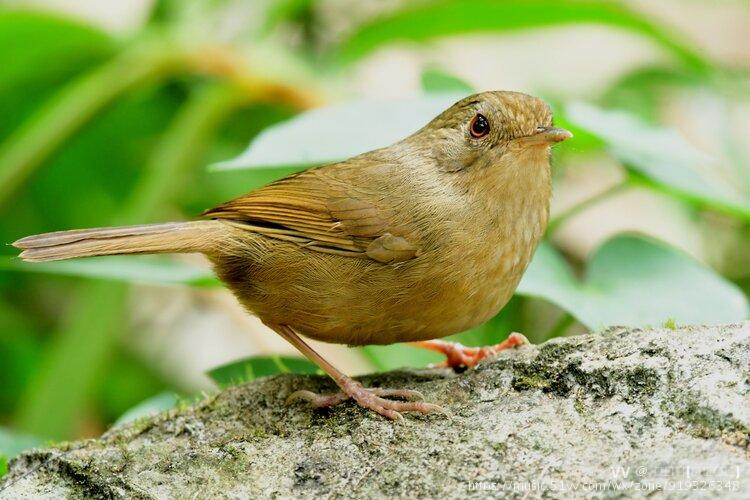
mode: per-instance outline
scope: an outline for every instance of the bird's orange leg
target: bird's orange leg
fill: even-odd
[[[359,383],[333,366],[315,351],[290,327],[286,325],[267,325],[278,333],[331,377],[343,392],[338,394],[322,395],[304,390],[297,391],[290,396],[289,400],[301,399],[309,402],[315,407],[327,407],[343,402],[350,398],[354,399],[360,406],[374,411],[390,419],[394,420],[403,418],[400,412],[414,412],[425,413],[438,412],[447,413],[440,406],[422,401],[395,401],[384,398],[393,397],[408,399],[425,399],[418,391],[406,389],[365,388]]]
[[[456,342],[450,342],[439,340],[431,340],[415,342],[411,342],[410,345],[431,350],[442,353],[446,356],[446,360],[438,366],[443,367],[457,368],[464,367],[468,368],[476,365],[480,361],[485,358],[506,349],[529,343],[528,339],[520,333],[512,332],[506,340],[494,346],[478,347],[468,347]]]

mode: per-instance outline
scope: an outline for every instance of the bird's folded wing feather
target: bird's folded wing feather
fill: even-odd
[[[294,242],[311,250],[353,257],[368,258],[385,263],[409,260],[419,254],[419,247],[413,242],[414,238],[405,226],[396,224],[393,211],[379,194],[359,188],[339,170],[337,176],[323,168],[306,171],[277,181],[265,187],[206,211],[203,215],[214,218],[235,221],[242,227],[270,237]]]

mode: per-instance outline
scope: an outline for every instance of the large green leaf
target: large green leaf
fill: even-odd
[[[211,369],[206,373],[221,387],[225,387],[239,384],[253,380],[257,378],[282,373],[292,373],[313,374],[321,372],[316,365],[304,358],[283,356],[251,356]]]
[[[362,26],[336,48],[333,55],[337,60],[347,63],[358,59],[383,45],[397,41],[424,41],[436,37],[477,32],[499,32],[529,28],[571,24],[590,23],[602,24],[629,31],[648,38],[671,53],[690,68],[703,71],[710,65],[700,54],[673,36],[664,28],[656,25],[620,4],[612,1],[538,0],[450,0],[446,1],[413,3],[404,9],[377,18]]]
[[[468,93],[434,93],[410,99],[389,101],[367,100],[357,100],[316,109],[302,113],[289,120],[270,127],[259,134],[239,157],[216,165],[218,169],[305,166],[335,162],[375,149],[387,146],[415,132],[451,105]]]
[[[0,67],[4,68],[0,74],[0,92],[13,85],[33,79],[37,79],[66,72],[71,66],[75,67],[84,62],[110,55],[115,47],[112,39],[103,32],[73,20],[37,11],[9,10],[0,10]]]
[[[658,326],[671,319],[680,324],[713,324],[745,320],[749,314],[748,301],[740,289],[717,274],[679,251],[657,242],[641,237],[627,235],[613,238],[598,249],[589,262],[584,277],[579,281],[560,255],[547,243],[540,246],[517,291],[519,294],[542,298],[556,304],[572,314],[582,323],[593,330],[612,325],[637,327]]]
[[[750,195],[738,191],[730,181],[718,175],[718,167],[711,158],[697,150],[675,131],[652,125],[625,111],[605,110],[586,103],[576,102],[567,105],[565,111],[566,119],[601,139],[608,150],[628,167],[658,186],[684,197],[720,210],[726,211],[741,217],[750,218]]]
[[[0,97],[0,106],[3,118],[0,122],[0,138],[4,138],[30,115],[39,104],[47,100],[62,85],[73,76],[104,61],[114,53],[116,46],[111,38],[102,32],[74,21],[39,12],[0,9]]]
[[[181,284],[197,286],[205,286],[218,285],[218,282],[209,269],[183,263],[170,258],[133,256],[113,256],[52,262],[34,263],[23,262],[16,257],[0,256],[0,270],[11,271],[54,274],[59,275],[102,279],[132,283],[154,284],[161,285]]]
[[[387,101],[369,100],[356,100],[311,110],[271,126],[256,136],[245,151],[238,157],[214,165],[219,170],[248,168],[257,169],[303,167],[340,161],[365,152],[387,146],[406,137],[428,123],[432,119],[460,99],[472,93],[470,87],[459,79],[435,70],[427,70],[423,76],[423,85],[426,91],[454,89],[450,92],[440,91],[408,99]],[[575,147],[577,151],[602,145],[600,138],[578,123],[572,123],[556,109],[556,121],[560,126],[569,127],[576,135]]]

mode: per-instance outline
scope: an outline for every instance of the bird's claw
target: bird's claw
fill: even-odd
[[[528,339],[524,335],[514,332],[509,335],[507,339],[497,345],[481,347],[467,347],[455,342],[448,342],[440,340],[435,340],[419,342],[414,343],[416,346],[430,349],[441,353],[446,356],[446,360],[437,364],[431,365],[431,367],[441,368],[466,369],[477,365],[480,361],[501,351],[510,348],[529,343]]]
[[[441,407],[424,401],[424,395],[418,391],[407,389],[365,388],[355,381],[344,385],[346,391],[333,394],[318,394],[311,391],[301,390],[294,392],[287,398],[287,402],[302,400],[306,401],[316,408],[333,406],[349,399],[353,399],[361,406],[372,410],[392,420],[403,420],[402,412],[414,412],[425,413],[439,412],[449,417],[449,413]],[[409,401],[395,401],[385,398],[390,397],[401,398]]]

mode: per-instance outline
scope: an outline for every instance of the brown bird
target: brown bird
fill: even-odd
[[[447,366],[473,365],[485,356],[526,341],[517,333],[495,347],[469,348],[436,339],[477,326],[494,316],[510,299],[547,225],[551,192],[550,145],[571,137],[571,132],[553,127],[551,110],[542,100],[522,93],[498,91],[475,94],[456,103],[416,133],[392,145],[340,162],[291,175],[203,213],[210,220],[54,232],[16,240],[22,259],[34,262],[113,254],[201,252],[210,259],[218,275],[245,307],[332,377],[343,393],[322,396],[303,390],[293,395],[321,408],[352,398],[362,406],[394,420],[404,411],[429,412],[442,410],[439,406],[422,401],[418,391],[364,387],[319,356],[301,336],[328,342],[357,345],[409,342],[447,354]]]

